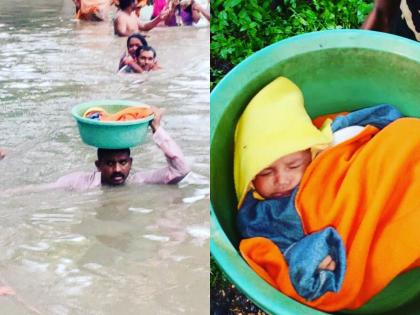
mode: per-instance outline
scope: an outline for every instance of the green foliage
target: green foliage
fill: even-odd
[[[248,0],[244,1],[238,0],[213,0],[212,5],[211,36],[211,88],[234,66],[254,52],[282,39],[303,33],[329,29],[336,29],[359,28],[366,16],[372,10],[373,0]]]

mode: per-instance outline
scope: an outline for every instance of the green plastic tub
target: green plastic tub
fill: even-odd
[[[71,112],[77,123],[80,135],[83,142],[87,144],[98,148],[113,149],[120,149],[133,147],[139,145],[144,142],[148,130],[149,122],[155,117],[152,115],[139,120],[122,121],[114,122],[106,122],[83,118],[83,115],[87,109],[94,107],[101,107],[109,113],[115,113],[125,108],[132,106],[139,106],[144,105],[138,102],[122,100],[100,100],[80,104],[74,107]]]
[[[234,222],[237,202],[234,189],[233,176],[233,136],[236,124],[242,112],[249,101],[259,90],[278,76],[285,76],[297,84],[303,92],[305,99],[305,105],[310,115],[314,117],[322,114],[353,110],[381,103],[393,104],[406,115],[420,117],[420,44],[416,42],[388,34],[361,30],[334,30],[306,34],[287,39],[267,47],[249,57],[232,70],[215,88],[211,96],[211,253],[218,264],[234,284],[257,305],[270,314],[289,315],[326,314],[303,305],[287,297],[269,285],[252,271],[237,251],[239,239]],[[420,314],[420,267],[396,278],[388,287],[359,310],[349,313],[362,314],[393,314],[416,315]]]

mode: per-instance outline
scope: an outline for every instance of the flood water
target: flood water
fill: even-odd
[[[156,50],[163,69],[155,73],[116,75],[119,57],[126,47],[126,39],[113,36],[112,21],[100,23],[80,22],[73,20],[73,5],[71,0],[19,0],[12,2],[0,1],[0,148],[6,148],[7,156],[0,163],[0,281],[12,287],[17,296],[0,297],[0,314],[205,314],[209,312],[209,234],[208,211],[209,177],[209,27],[157,28],[149,32],[147,40]],[[162,125],[181,147],[193,171],[184,181],[175,186],[153,185],[106,188],[84,192],[71,192],[59,190],[38,191],[25,188],[55,181],[58,177],[77,171],[93,171],[96,150],[82,143],[69,110],[78,103],[101,99],[127,99],[167,108]],[[150,138],[143,146],[132,149],[133,171],[165,166],[165,158]]]

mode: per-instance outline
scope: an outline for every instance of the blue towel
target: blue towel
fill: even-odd
[[[399,118],[405,117],[396,108],[387,104],[379,105],[361,109],[355,111],[343,116],[337,116],[334,120],[331,125],[332,131],[334,132],[340,129],[351,126],[365,126],[369,124],[381,129],[388,125],[390,123]]]

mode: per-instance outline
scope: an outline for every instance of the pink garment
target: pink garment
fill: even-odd
[[[157,17],[163,9],[164,8],[166,4],[166,0],[154,0],[153,5],[153,10],[152,17]]]
[[[167,166],[160,169],[141,172],[138,172],[128,177],[126,183],[131,184],[175,184],[184,178],[190,171],[190,169],[180,148],[161,126],[159,127],[153,135],[153,140],[164,153],[167,161]],[[101,186],[101,173],[97,171],[91,172],[78,172],[66,175],[58,179],[55,183],[51,184],[51,188],[62,188],[81,191],[97,188]]]

